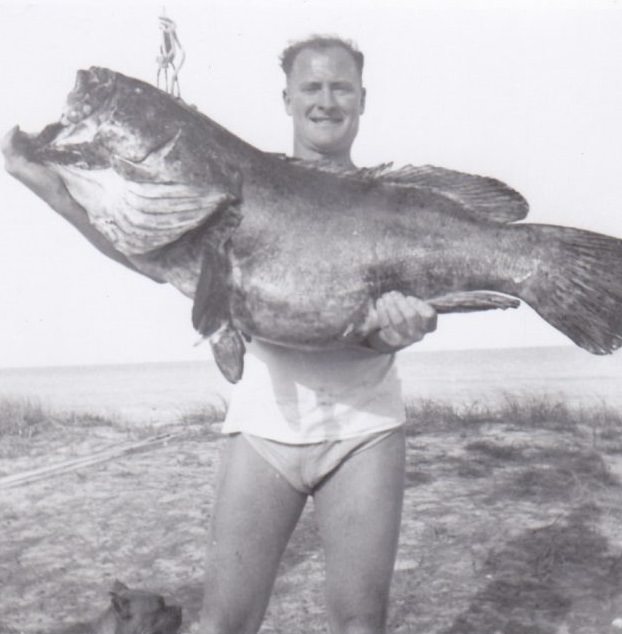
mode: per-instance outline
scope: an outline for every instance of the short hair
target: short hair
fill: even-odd
[[[313,35],[303,40],[292,42],[282,53],[279,58],[281,67],[287,78],[290,75],[295,59],[300,52],[305,49],[310,49],[318,51],[324,51],[330,48],[339,47],[345,50],[351,55],[362,79],[364,60],[364,56],[353,42],[336,36],[320,35]]]

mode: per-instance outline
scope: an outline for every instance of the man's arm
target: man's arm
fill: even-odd
[[[405,296],[398,292],[394,291],[385,294],[377,299],[375,306],[377,328],[368,336],[366,342],[369,347],[379,352],[390,353],[408,346],[422,339],[426,334],[435,330],[437,323],[437,313],[430,304],[415,297]]]
[[[91,225],[85,209],[72,198],[59,176],[42,165],[29,161],[24,155],[23,150],[27,141],[26,135],[16,126],[6,134],[2,141],[1,149],[5,159],[5,165],[7,172],[25,185],[77,229],[102,253],[112,259],[135,271],[140,272],[125,255],[115,249],[110,242]]]

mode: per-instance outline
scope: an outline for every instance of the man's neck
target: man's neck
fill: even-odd
[[[351,159],[350,152],[348,151],[331,154],[322,153],[306,147],[300,147],[294,144],[293,155],[296,158],[312,161],[321,161],[336,167],[351,168],[355,168],[355,166]]]

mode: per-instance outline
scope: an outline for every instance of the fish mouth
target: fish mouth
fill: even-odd
[[[94,139],[99,127],[98,122],[91,118],[84,119],[76,123],[73,123],[62,116],[60,122],[61,127],[54,139],[52,145],[56,147],[61,147],[83,143],[91,143]]]

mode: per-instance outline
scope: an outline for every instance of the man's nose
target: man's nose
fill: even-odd
[[[318,105],[323,108],[328,109],[335,107],[336,103],[333,92],[329,87],[323,87],[318,96]]]

